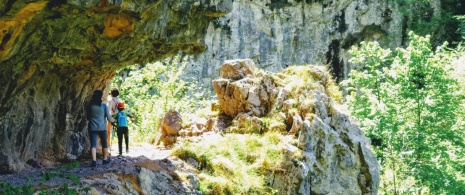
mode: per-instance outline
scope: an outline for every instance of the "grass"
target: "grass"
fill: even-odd
[[[329,97],[333,98],[336,102],[341,103],[343,98],[342,93],[337,85],[331,77],[329,72],[327,68],[323,66],[291,66],[279,73],[274,74],[273,78],[275,82],[278,86],[283,87],[290,92],[290,97],[301,102],[306,99],[307,99],[305,95],[307,94],[312,90],[317,90],[322,91]]]
[[[185,160],[189,158],[195,159],[200,165],[201,174],[199,175],[200,183],[200,190],[205,194],[276,194],[275,190],[268,186],[266,179],[267,174],[277,171],[282,171],[285,160],[284,150],[287,144],[291,143],[292,138],[285,136],[278,132],[269,131],[262,135],[252,134],[225,134],[223,138],[214,142],[209,142],[195,143],[185,142],[181,144],[173,149],[173,155]]]
[[[234,118],[231,125],[224,131],[222,139],[212,141],[195,143],[185,142],[173,148],[173,155],[185,160],[191,158],[196,160],[200,166],[200,190],[205,194],[277,194],[278,192],[270,186],[272,182],[270,178],[273,173],[281,173],[286,172],[286,163],[304,158],[304,154],[300,149],[290,151],[286,149],[289,145],[298,146],[297,133],[293,131],[292,135],[288,135],[292,125],[292,117],[299,115],[302,119],[311,121],[315,115],[314,110],[314,90],[320,91],[337,103],[342,103],[342,93],[332,79],[329,72],[325,67],[317,66],[292,66],[279,73],[268,75],[278,87],[284,88],[287,94],[282,101],[290,100],[281,106],[273,106],[265,117],[257,117],[245,115],[239,115]],[[263,72],[256,76],[265,76]],[[257,77],[256,81],[261,80]]]

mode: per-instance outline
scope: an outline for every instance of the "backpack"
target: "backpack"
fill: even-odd
[[[128,122],[127,117],[125,112],[122,111],[117,113],[117,117],[118,127],[126,127],[128,126]]]

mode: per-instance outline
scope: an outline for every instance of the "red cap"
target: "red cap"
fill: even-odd
[[[117,108],[124,108],[124,103],[122,102],[120,102],[117,104]]]

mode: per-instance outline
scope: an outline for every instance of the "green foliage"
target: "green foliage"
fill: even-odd
[[[401,11],[405,17],[405,21],[407,24],[408,30],[413,31],[420,35],[431,35],[433,47],[440,46],[444,41],[448,41],[454,44],[458,43],[461,39],[461,35],[457,31],[459,23],[454,17],[463,14],[463,2],[460,0],[443,0],[439,1],[421,0],[395,0],[396,5]]]
[[[251,134],[247,135],[237,134],[226,134],[222,137],[210,142],[205,141],[196,143],[186,142],[178,146],[173,149],[173,155],[185,160],[189,158],[195,159],[199,163],[201,171],[200,177],[200,190],[205,194],[272,194],[276,193],[271,187],[267,185],[266,175],[278,171],[282,171],[285,162],[284,147],[292,141],[278,132],[268,132],[263,135]],[[297,159],[302,154],[294,154]]]
[[[465,40],[465,15],[460,15],[462,16],[457,16],[453,17],[459,22],[458,30],[457,28],[457,33],[461,35],[463,40],[464,38]]]
[[[37,189],[37,188],[30,185],[18,186],[13,185],[2,181],[0,181],[0,194],[9,195],[30,195],[34,194],[43,195],[68,195],[87,194],[90,190],[91,189],[87,187],[85,188],[78,188],[72,187],[65,183],[60,186],[56,188],[42,189]]]
[[[33,192],[32,188],[30,185],[26,185],[22,187],[17,186],[1,181],[0,182],[0,194],[10,195],[21,194],[29,195],[34,193]]]
[[[136,124],[130,124],[130,131],[132,139],[136,141],[153,142],[156,130],[160,119],[166,112],[172,109],[184,114],[193,113],[202,106],[206,96],[203,90],[198,87],[196,81],[187,82],[181,78],[182,73],[186,65],[185,59],[180,59],[179,56],[143,66],[126,68],[117,72],[118,76],[113,79],[112,83],[117,84],[120,92],[120,97],[126,104],[130,111],[136,115]]]
[[[381,192],[389,194],[397,193],[418,194],[428,193],[435,194],[452,194],[456,192],[465,191],[464,174],[461,167],[464,162],[464,126],[459,119],[464,117],[463,96],[459,81],[452,77],[452,60],[456,58],[454,52],[447,51],[445,45],[438,47],[436,52],[432,51],[428,36],[424,37],[409,33],[410,41],[409,46],[404,49],[399,48],[394,52],[383,49],[375,42],[366,43],[362,42],[360,48],[352,48],[350,52],[354,55],[350,62],[361,65],[363,68],[350,71],[350,79],[343,83],[350,94],[347,101],[352,114],[360,120],[361,127],[374,143],[374,149],[383,167],[384,179],[381,184]]]
[[[44,181],[48,181],[53,178],[55,177],[59,177],[71,180],[75,184],[79,184],[80,180],[80,177],[73,175],[69,173],[66,173],[58,171],[54,171],[48,172],[42,172],[41,175],[41,180]]]
[[[72,161],[74,162],[67,163],[62,165],[62,168],[69,170],[71,170],[80,166],[80,162],[78,161]]]

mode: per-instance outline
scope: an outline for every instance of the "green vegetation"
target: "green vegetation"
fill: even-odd
[[[273,78],[277,85],[283,87],[290,92],[291,98],[302,101],[309,98],[305,97],[304,98],[300,97],[303,94],[307,94],[311,90],[318,89],[324,91],[327,96],[333,98],[337,103],[342,103],[342,94],[339,88],[336,84],[331,78],[327,77],[329,74],[328,70],[324,67],[320,67],[314,66],[311,71],[307,66],[292,66],[287,68],[280,73],[275,74]]]
[[[139,66],[127,67],[117,72],[118,76],[113,79],[112,83],[117,83],[117,86],[112,86],[118,88],[120,92],[119,96],[125,103],[130,111],[135,114],[137,125],[133,124],[129,126],[131,139],[137,142],[148,142],[153,143],[155,140],[155,135],[160,118],[168,111],[172,109],[182,113],[184,117],[188,113],[194,113],[199,108],[203,106],[206,95],[202,90],[198,89],[194,90],[197,86],[197,82],[193,81],[187,82],[180,77],[187,63],[178,56],[173,58],[143,66]]]
[[[287,144],[291,144],[292,137],[282,135],[278,132],[268,132],[262,135],[252,134],[226,134],[221,139],[213,142],[203,143],[197,143],[185,142],[173,149],[173,154],[178,157],[186,160],[191,158],[199,162],[200,170],[200,190],[205,194],[273,194],[278,192],[268,187],[266,175],[273,172],[282,171],[285,157],[283,152]],[[296,153],[293,158],[301,158],[301,154]]]
[[[431,41],[434,48],[441,45],[445,41],[451,42],[454,46],[460,42],[462,36],[464,36],[463,32],[457,31],[459,25],[464,22],[457,18],[456,16],[465,14],[463,7],[463,1],[459,0],[443,0],[439,1],[421,0],[395,0],[395,2],[403,14],[407,29],[407,31],[413,31],[421,36],[431,35]]]
[[[21,194],[22,195],[33,195],[31,194],[40,195],[58,195],[64,194],[69,195],[86,194],[90,191],[90,187],[84,187],[80,184],[81,178],[66,171],[68,171],[81,165],[78,161],[74,161],[62,165],[63,170],[47,171],[41,172],[40,177],[41,182],[49,181],[54,178],[57,177],[66,179],[72,182],[72,187],[66,182],[58,186],[45,186],[42,184],[35,186],[30,185],[18,186],[2,181],[0,181],[0,194],[11,195]],[[35,182],[40,180],[33,179],[34,183]],[[27,181],[32,181],[28,177]]]
[[[86,194],[90,191],[89,187],[82,188],[82,186],[78,187],[79,188],[74,187],[70,187],[67,183],[63,183],[62,185],[55,187],[51,188],[48,186],[44,188],[48,188],[43,190],[43,186],[30,186],[32,185],[17,186],[1,181],[0,182],[0,194],[9,195],[16,195],[18,194],[25,195],[69,195]]]
[[[360,120],[361,127],[372,141],[373,147],[380,161],[382,168],[382,175],[380,187],[380,194],[459,194],[465,191],[464,148],[465,123],[462,122],[465,116],[464,103],[464,92],[457,79],[453,75],[455,66],[452,62],[464,53],[460,49],[448,50],[445,45],[439,47],[434,52],[430,43],[429,36],[422,37],[409,32],[410,43],[406,49],[399,48],[393,52],[388,49],[383,49],[375,42],[361,43],[359,48],[352,48],[350,52],[355,56],[350,61],[362,67],[351,71],[349,80],[344,83],[349,94],[347,101],[352,114]]]
[[[71,161],[73,162],[66,163],[62,165],[62,168],[69,170],[73,169],[80,166],[80,162],[78,161]]]
[[[42,181],[48,181],[53,178],[55,177],[59,177],[68,179],[72,181],[75,185],[79,184],[80,180],[80,177],[74,175],[69,173],[65,173],[58,171],[54,171],[48,172],[49,171],[41,173],[41,177]]]
[[[173,155],[185,160],[192,159],[198,163],[200,184],[200,190],[205,194],[281,194],[271,187],[273,173],[282,173],[287,171],[286,163],[302,161],[303,155],[302,150],[296,150],[290,155],[286,149],[290,145],[296,146],[298,142],[296,135],[289,132],[290,126],[286,122],[286,115],[299,115],[309,120],[313,117],[312,90],[319,90],[338,101],[342,101],[342,94],[331,78],[326,68],[313,66],[293,66],[277,74],[264,74],[260,69],[256,71],[257,81],[261,76],[265,80],[271,80],[278,86],[289,91],[287,97],[296,102],[290,108],[273,107],[265,117],[254,117],[239,115],[234,118],[231,125],[225,130],[221,136],[198,142],[184,142],[173,149]]]

